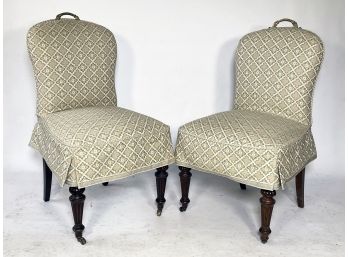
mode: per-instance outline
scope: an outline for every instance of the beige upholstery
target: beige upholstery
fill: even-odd
[[[197,120],[184,125],[179,130],[176,149],[176,161],[178,165],[223,176],[242,183],[264,189],[273,190],[284,187],[285,183],[302,170],[307,163],[316,158],[316,150],[311,131],[311,116],[312,94],[323,56],[323,45],[319,37],[311,32],[297,27],[273,27],[248,34],[240,40],[237,51],[236,64],[236,93],[234,110],[217,114]]]
[[[112,33],[107,29],[99,25],[85,21],[70,19],[63,19],[59,20],[48,20],[35,25],[28,31],[27,40],[28,49],[33,66],[37,87],[37,114],[40,115],[73,108],[92,106],[116,106],[116,96],[114,84],[116,56],[116,42]]]
[[[116,57],[116,42],[112,33],[106,28],[86,21],[64,18],[64,19],[44,21],[34,26],[29,30],[27,38],[28,49],[34,70],[37,88],[37,112],[38,120],[29,144],[40,152],[52,171],[56,175],[61,186],[65,184],[82,188],[98,183],[114,180],[159,167],[167,165],[174,162],[169,127],[161,122],[141,114],[124,109],[116,106],[116,97],[114,81]]]

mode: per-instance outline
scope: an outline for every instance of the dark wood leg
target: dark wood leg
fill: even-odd
[[[241,183],[240,182],[240,186],[241,190],[246,190],[246,185]]]
[[[68,191],[72,194],[69,198],[69,199],[71,203],[74,220],[75,225],[72,228],[78,241],[83,245],[87,242],[86,241],[82,234],[85,227],[82,223],[83,213],[84,202],[86,197],[83,193],[85,190],[84,188],[79,189],[76,187],[70,187]]]
[[[272,198],[276,195],[276,191],[262,190],[261,191],[262,197],[260,198],[261,206],[261,226],[259,230],[260,234],[260,238],[262,243],[266,243],[267,242],[269,238],[269,234],[271,233],[270,224],[272,215],[273,207],[276,201]]]
[[[182,197],[180,200],[180,201],[182,205],[179,209],[181,212],[187,211],[186,210],[190,201],[189,196],[188,198],[190,183],[190,181],[192,174],[190,171],[192,169],[181,166],[179,166],[180,172],[179,174],[180,178],[181,185]]]
[[[108,183],[110,182],[105,182],[101,184],[104,186],[108,186]]]
[[[297,199],[298,207],[303,208],[304,208],[304,193],[305,175],[305,169],[303,169],[296,177],[296,187]]]
[[[48,166],[45,160],[43,158],[43,200],[46,202],[50,200],[51,189],[52,179],[52,172]]]
[[[167,171],[166,171],[168,168],[168,166],[164,166],[156,169],[158,170],[155,172],[156,180],[157,196],[156,200],[157,204],[157,216],[161,216],[162,211],[166,200],[164,196],[165,194],[166,182],[168,175]]]

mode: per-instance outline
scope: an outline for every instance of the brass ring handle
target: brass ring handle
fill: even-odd
[[[280,22],[284,22],[284,21],[292,23],[293,27],[299,28],[298,27],[298,26],[297,22],[291,19],[285,18],[278,20],[274,22],[273,27],[277,27],[277,26]]]
[[[74,17],[75,20],[80,20],[78,16],[72,13],[68,12],[64,12],[62,13],[61,13],[56,16],[56,20],[60,20],[62,16],[67,15]]]

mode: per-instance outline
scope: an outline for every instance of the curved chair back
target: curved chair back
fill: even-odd
[[[37,89],[37,115],[40,116],[45,114],[79,107],[116,105],[116,95],[114,83],[116,58],[116,41],[111,31],[99,25],[89,22],[80,20],[77,16],[69,13],[65,13],[57,15],[56,19],[44,21],[37,24],[30,28],[27,37],[27,42],[29,54],[33,66]],[[70,15],[75,18],[62,18],[63,15]]]
[[[322,62],[324,50],[322,41],[316,34],[298,27],[297,23],[288,19],[284,19],[275,22],[272,27],[247,34],[240,40],[237,51],[236,64],[236,89],[235,108],[265,112],[285,117],[307,125],[311,125],[311,113],[312,95],[316,79]],[[276,27],[281,21],[290,21],[293,27]]]

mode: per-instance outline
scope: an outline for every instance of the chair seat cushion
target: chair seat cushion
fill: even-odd
[[[233,110],[202,118],[183,125],[179,130],[176,151],[176,160],[179,165],[224,176],[236,181],[268,190],[274,190],[283,187],[285,183],[299,172],[310,161],[316,158],[316,151],[310,127],[295,121],[275,115],[255,111],[239,110]]]
[[[30,144],[41,153],[51,169],[57,176],[61,185],[65,183],[73,186],[84,187],[103,182],[110,181],[173,163],[174,159],[170,135],[170,130],[168,126],[152,118],[120,107],[111,106],[109,107],[92,107],[72,109],[48,114],[40,117],[34,130]]]

